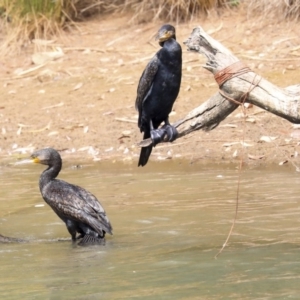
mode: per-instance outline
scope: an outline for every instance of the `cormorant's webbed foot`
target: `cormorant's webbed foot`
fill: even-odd
[[[87,234],[84,235],[84,236],[78,244],[78,246],[83,246],[100,245],[105,245],[105,238],[102,238]]]
[[[78,235],[76,239],[78,239],[76,240],[80,239],[84,237],[84,234],[82,233]]]
[[[153,129],[150,131],[150,135],[152,140],[152,143],[154,147],[159,143],[163,141],[164,137],[166,134],[166,130],[162,128],[158,129]]]
[[[163,125],[162,129],[166,130],[165,131],[169,142],[173,142],[178,136],[178,132],[176,128],[173,126],[169,124],[164,124],[166,125]]]

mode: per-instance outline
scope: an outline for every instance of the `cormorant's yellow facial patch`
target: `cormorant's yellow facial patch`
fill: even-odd
[[[160,41],[158,42],[163,42],[169,39],[173,36],[174,36],[174,32],[170,31],[166,31],[161,33],[160,32],[158,33],[157,38]]]
[[[41,162],[39,158],[37,157],[36,157],[32,159],[32,162],[35,163],[40,163]]]

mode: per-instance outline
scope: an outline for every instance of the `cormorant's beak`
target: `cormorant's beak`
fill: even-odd
[[[15,163],[15,165],[28,164],[32,164],[33,163],[33,159],[26,159],[19,161]]]
[[[32,162],[35,163],[41,163],[40,159],[37,157],[32,157]]]
[[[155,39],[159,41],[159,43],[164,42],[174,36],[174,32],[172,31],[159,31],[158,34],[157,34]]]

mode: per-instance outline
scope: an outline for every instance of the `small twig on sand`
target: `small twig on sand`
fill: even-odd
[[[88,50],[96,52],[106,53],[106,51],[102,49],[98,48],[81,47],[80,47],[67,47],[62,49],[65,51],[84,51]]]
[[[115,118],[116,121],[118,121],[130,123],[137,123],[137,121],[124,118]]]
[[[44,64],[42,64],[31,68],[26,70],[22,71],[15,76],[7,78],[1,78],[1,80],[10,80],[19,79],[29,76],[34,76],[34,74],[30,74],[33,72],[39,69],[40,69],[46,65],[46,63]]]
[[[41,109],[45,110],[43,109],[48,109],[52,108],[59,107],[63,106],[65,104],[62,102],[59,103],[51,106],[44,107]]]

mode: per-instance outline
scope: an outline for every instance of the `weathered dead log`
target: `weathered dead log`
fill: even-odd
[[[214,95],[204,103],[189,113],[184,119],[177,121],[174,125],[177,129],[180,137],[184,136],[196,130],[202,129],[208,131],[214,129],[223,120],[236,109],[239,105],[228,99],[231,98],[239,102],[246,101],[283,118],[293,123],[300,123],[300,84],[283,88],[277,87],[249,69],[249,71],[243,74],[235,76],[224,82],[220,87],[221,93],[219,92]],[[189,50],[197,52],[204,55],[207,59],[206,65],[203,67],[215,75],[221,71],[239,61],[239,59],[235,56],[225,47],[206,33],[201,27],[197,27],[193,31],[191,35],[185,43]],[[150,138],[139,143],[139,146],[146,146],[152,143]],[[225,93],[228,97],[223,96]]]

